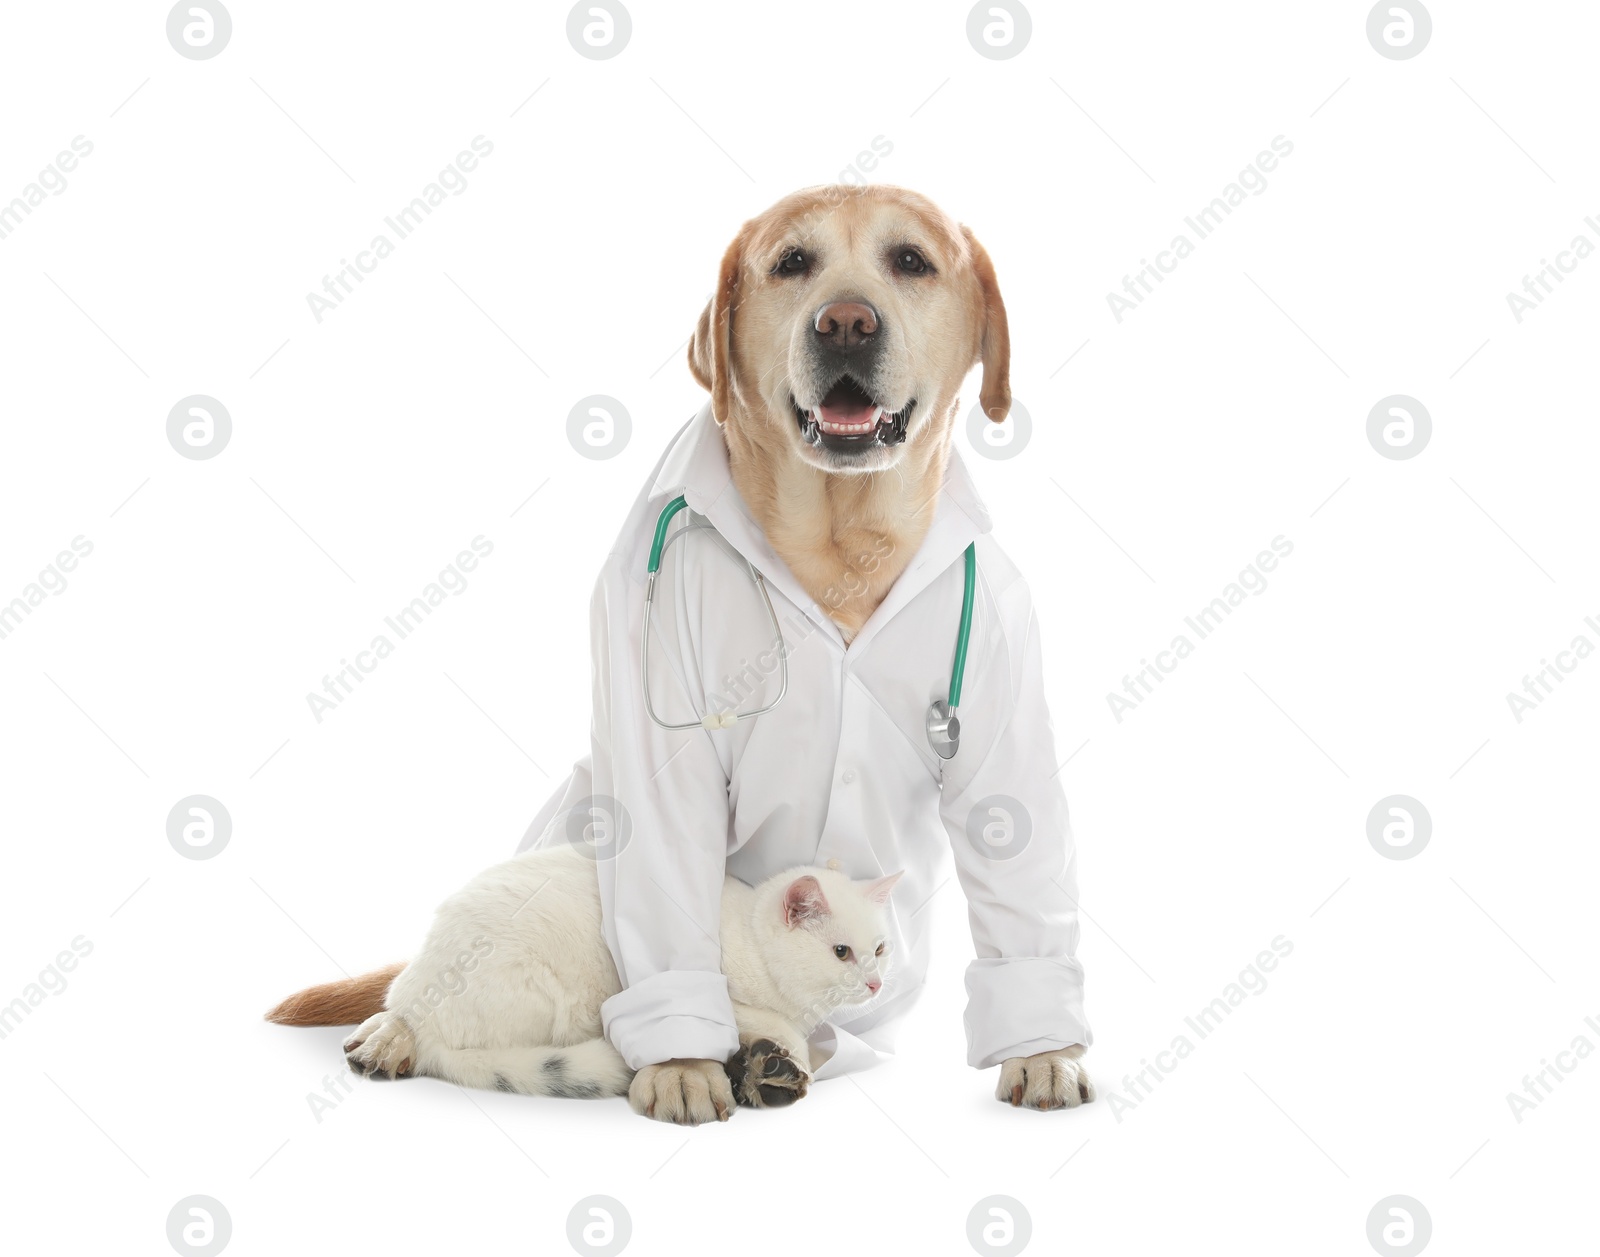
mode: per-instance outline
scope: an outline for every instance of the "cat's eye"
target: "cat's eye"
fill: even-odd
[[[880,943],[876,949],[874,955],[880,957],[885,954],[886,944]]]
[[[851,959],[852,953],[851,948],[846,945],[840,944],[834,946],[833,951],[837,958],[843,961],[847,961]]]

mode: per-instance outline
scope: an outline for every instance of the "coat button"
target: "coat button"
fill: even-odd
[[[838,871],[841,867],[841,862],[836,858],[831,858],[826,862],[826,866],[829,870]]]
[[[853,770],[846,770],[841,777],[844,784],[852,784],[857,776]]]

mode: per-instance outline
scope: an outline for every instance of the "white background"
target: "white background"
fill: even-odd
[[[212,61],[176,54],[159,3],[10,7],[0,45],[0,201],[19,194],[79,134],[94,152],[0,244],[0,603],[18,595],[79,534],[94,551],[0,646],[5,865],[0,1002],[11,1000],[79,934],[94,951],[1,1045],[9,1247],[161,1254],[173,1202],[202,1192],[232,1215],[231,1252],[562,1252],[572,1205],[604,1193],[631,1213],[631,1252],[965,1252],[968,1210],[1001,1193],[1031,1214],[1034,1251],[1365,1253],[1368,1210],[1397,1192],[1426,1206],[1437,1252],[1565,1251],[1592,1241],[1594,1057],[1517,1122],[1505,1097],[1600,1018],[1593,926],[1597,661],[1586,661],[1519,724],[1505,699],[1600,613],[1593,556],[1595,258],[1518,324],[1505,298],[1599,214],[1593,5],[1434,4],[1432,42],[1411,61],[1373,51],[1363,4],[1034,5],[1032,42],[1010,61],[976,54],[961,3],[634,5],[632,42],[611,61],[576,54],[562,4],[409,6],[234,2],[232,42]],[[962,448],[1040,607],[1051,701],[1079,846],[1096,1104],[1067,1114],[1011,1111],[962,1060],[960,975],[972,947],[954,883],[933,900],[940,943],[930,989],[887,1067],[818,1086],[801,1105],[691,1132],[635,1118],[622,1101],[579,1103],[360,1081],[318,1122],[305,1097],[344,1072],[337,1032],[268,1027],[259,1014],[292,989],[407,956],[440,898],[515,844],[587,740],[587,594],[626,508],[670,436],[703,400],[681,358],[724,247],[742,220],[794,187],[837,180],[880,135],[893,147],[869,177],[921,189],[974,229],[994,257],[1011,314],[1014,389],[1035,424],[1028,448],[1004,463]],[[319,725],[305,699],[480,533],[495,546],[469,583]],[[1280,134],[1294,153],[1137,311],[1116,322],[1105,298]],[[494,153],[320,325],[305,299],[479,134]],[[1121,723],[1105,699],[1279,534],[1294,554]],[[1294,953],[1146,1099],[1125,1082],[1280,934]],[[617,397],[633,416],[632,442],[608,462],[580,458],[565,436],[568,409],[590,393]],[[180,859],[164,831],[173,803],[200,792],[226,804],[234,834],[216,859]],[[198,392],[231,411],[232,441],[211,461],[179,458],[164,435],[169,408]],[[1419,398],[1434,420],[1427,449],[1395,462],[1367,443],[1366,413],[1391,393]],[[1425,804],[1434,835],[1415,859],[1383,859],[1366,839],[1368,811],[1395,792]]]

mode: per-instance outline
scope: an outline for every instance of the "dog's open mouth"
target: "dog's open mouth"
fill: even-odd
[[[897,412],[888,412],[852,377],[844,374],[829,390],[818,404],[807,410],[794,402],[795,415],[803,437],[809,444],[838,452],[859,451],[879,445],[895,445],[905,441],[910,417],[917,403],[914,398]]]

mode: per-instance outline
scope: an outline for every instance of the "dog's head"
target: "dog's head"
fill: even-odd
[[[974,237],[925,198],[902,188],[828,186],[795,192],[744,225],[722,259],[718,285],[689,344],[689,363],[696,380],[712,394],[715,418],[773,454],[783,449],[827,473],[861,473],[893,468],[911,444],[948,440],[960,383],[976,363],[983,363],[980,403],[990,419],[1000,423],[1010,410],[1009,341],[1005,309],[988,255]]]

